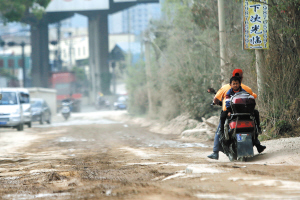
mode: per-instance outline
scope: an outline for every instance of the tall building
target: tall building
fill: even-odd
[[[148,26],[151,19],[159,19],[161,15],[161,7],[159,3],[153,3],[149,4],[140,4],[125,10],[119,12],[109,16],[109,33],[113,34],[118,33],[132,33],[136,35],[138,35],[145,30]]]

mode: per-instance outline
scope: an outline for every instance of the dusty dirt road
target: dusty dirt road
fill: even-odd
[[[70,122],[55,122],[51,125],[42,125],[34,124],[33,128],[27,128],[22,133],[9,129],[0,129],[0,199],[137,199],[153,200],[194,199],[300,199],[300,179],[299,138],[295,138],[264,142],[267,146],[267,150],[262,154],[258,155],[246,162],[230,162],[223,154],[218,161],[209,159],[205,156],[211,153],[212,141],[184,141],[177,135],[167,135],[152,133],[147,130],[136,125],[107,120],[105,114],[89,113],[71,117]]]

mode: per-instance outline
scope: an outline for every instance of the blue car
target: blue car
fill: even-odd
[[[117,110],[123,110],[127,109],[127,98],[124,96],[120,96],[116,102],[114,102],[114,109]]]

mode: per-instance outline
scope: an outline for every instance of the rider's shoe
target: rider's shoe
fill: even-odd
[[[266,148],[266,146],[260,145],[255,146],[257,147],[257,149],[258,153],[259,153],[263,152]]]
[[[220,155],[216,152],[214,152],[210,155],[206,157],[213,159],[218,160],[219,156]]]

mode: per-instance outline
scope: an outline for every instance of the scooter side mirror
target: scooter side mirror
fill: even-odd
[[[208,93],[212,94],[216,94],[216,91],[212,88],[208,88],[207,91]]]

